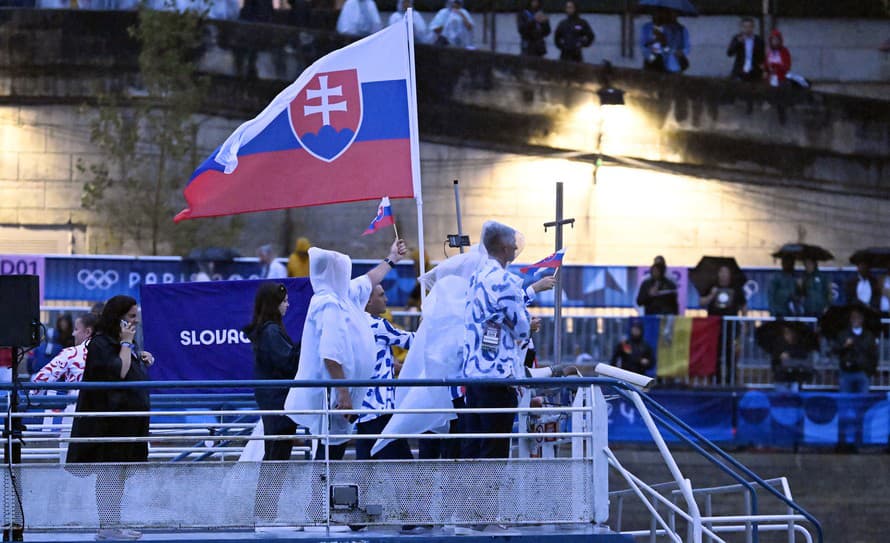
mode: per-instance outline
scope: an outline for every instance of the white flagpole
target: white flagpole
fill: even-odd
[[[409,57],[409,120],[413,186],[416,204],[417,214],[418,243],[419,255],[418,268],[422,276],[426,271],[425,266],[425,258],[421,172],[419,148],[419,126],[417,112],[417,102],[413,22],[414,10],[410,6],[406,12],[405,22],[408,37]],[[425,290],[421,287],[421,305],[425,299]]]

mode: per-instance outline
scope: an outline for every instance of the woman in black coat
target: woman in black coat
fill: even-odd
[[[282,318],[288,309],[289,303],[286,287],[278,282],[262,283],[256,294],[252,321],[244,330],[252,344],[255,357],[254,378],[260,380],[293,380],[297,372],[300,353],[299,344],[294,344],[284,327]],[[277,504],[284,480],[285,472],[280,465],[266,464],[270,460],[290,460],[294,440],[265,440],[264,453],[255,501],[255,516],[261,523],[274,521],[277,516]],[[289,388],[255,388],[255,398],[260,410],[277,411],[283,409]],[[262,415],[264,436],[279,436],[296,435],[297,424],[285,415]]]
[[[138,349],[134,342],[138,315],[136,300],[128,296],[115,296],[106,302],[89,345],[83,378],[83,382],[128,382],[148,380],[148,367],[155,361],[150,353]],[[129,442],[102,441],[101,438],[135,437],[147,438],[149,434],[149,416],[124,416],[108,417],[74,417],[71,438],[93,438],[88,442],[74,442],[69,445],[67,459],[68,464],[87,463],[125,463],[146,461],[148,456],[148,440]],[[131,530],[120,529],[121,505],[126,477],[125,470],[109,466],[93,470],[96,474],[96,497],[100,523],[100,529],[97,539],[136,539],[142,534]],[[147,389],[87,389],[80,392],[76,407],[77,413],[92,412],[142,412],[151,410]]]

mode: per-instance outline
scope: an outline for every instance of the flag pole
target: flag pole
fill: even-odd
[[[396,223],[394,220],[393,225],[396,240],[398,240],[400,239]]]
[[[417,212],[417,228],[419,257],[418,268],[421,276],[425,273],[425,259],[422,188],[419,146],[419,126],[417,114],[417,102],[413,22],[414,10],[409,7],[406,12],[405,20],[409,51],[409,112],[410,142],[413,186]],[[425,289],[421,288],[421,307],[426,297]]]

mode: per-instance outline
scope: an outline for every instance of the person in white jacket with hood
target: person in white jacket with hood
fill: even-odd
[[[365,275],[350,280],[352,265],[350,258],[338,252],[315,248],[309,250],[310,281],[314,291],[309,306],[302,337],[299,365],[295,380],[312,381],[349,380],[370,379],[373,373],[376,352],[375,341],[364,310],[373,289],[384,277],[408,253],[404,240],[396,240],[392,245],[389,256]],[[333,434],[348,435],[354,431],[354,415],[331,414],[326,425],[323,414],[295,414],[290,416],[298,424],[306,427],[311,435]],[[325,388],[291,388],[285,402],[285,410],[324,410]],[[349,410],[360,406],[368,387],[331,387],[328,408],[335,410]],[[320,443],[314,458],[323,460],[329,452],[331,459],[342,459],[347,438],[339,438]]]

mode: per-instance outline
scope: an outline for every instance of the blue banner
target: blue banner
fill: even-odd
[[[80,257],[46,256],[43,299],[61,301],[103,301],[117,294],[127,294],[139,298],[140,286],[189,282],[197,271],[196,264],[174,257]],[[565,307],[603,307],[634,308],[639,284],[643,281],[645,268],[633,266],[579,266],[565,265],[561,273]],[[392,306],[403,307],[416,287],[413,263],[405,262],[389,273],[383,285]],[[744,287],[749,309],[768,310],[766,294],[769,278],[778,271],[771,268],[752,268],[744,270],[748,279]],[[214,280],[257,279],[260,267],[256,260],[244,258],[232,262],[216,264]],[[845,303],[843,284],[856,273],[851,269],[823,269],[830,280],[834,303]],[[684,297],[688,308],[699,308],[699,296],[691,285],[679,294]],[[370,260],[356,260],[353,267],[354,276],[365,273],[378,262]],[[550,307],[554,302],[552,293],[542,293],[537,304]],[[510,268],[517,273],[520,264]],[[526,281],[531,282],[534,277],[528,276]]]
[[[732,394],[717,392],[681,392],[656,392],[649,394],[675,415],[714,442],[731,442],[734,437],[733,424],[734,398]],[[642,442],[651,442],[651,437],[637,410],[631,402],[619,397],[608,402],[609,418],[609,441]],[[667,441],[678,442],[679,438],[660,428]]]
[[[254,357],[249,340],[241,331],[251,320],[255,294],[262,280],[244,280],[152,285],[145,285],[141,288],[144,345],[155,357],[156,362],[150,370],[151,378],[157,380],[240,380],[253,378]],[[300,340],[312,290],[308,279],[287,279],[282,281],[287,288],[290,305],[284,319],[285,328],[296,343]]]

